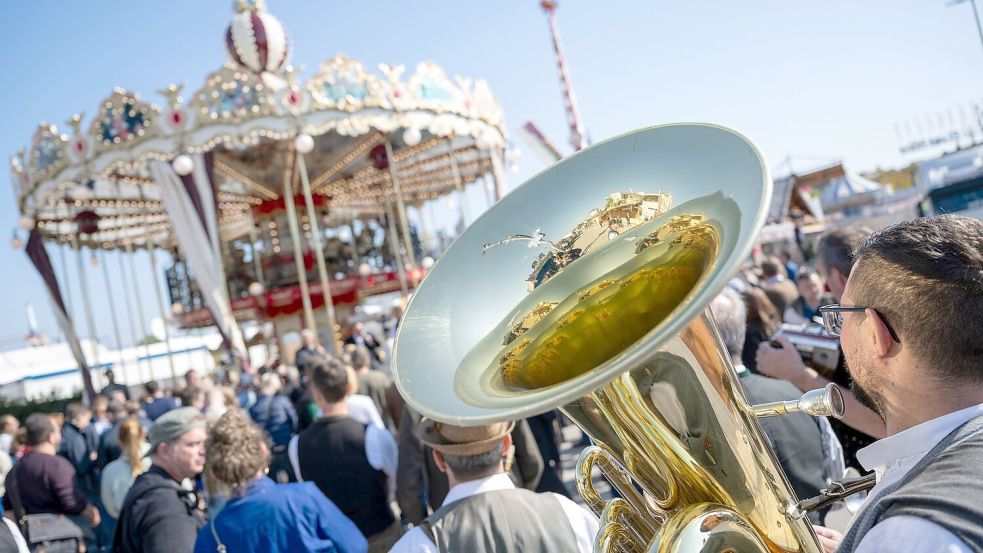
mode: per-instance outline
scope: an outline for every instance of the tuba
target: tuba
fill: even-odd
[[[842,399],[836,386],[807,393],[801,400],[750,406],[706,308],[748,257],[769,210],[772,184],[764,158],[751,140],[727,128],[706,124],[673,124],[639,130],[602,142],[554,164],[506,196],[465,231],[433,267],[408,304],[396,341],[392,375],[405,401],[425,416],[456,425],[475,425],[530,416],[559,407],[593,440],[577,462],[578,492],[602,520],[595,547],[601,551],[747,551],[818,552],[822,548],[755,419],[792,412],[842,416]],[[606,502],[592,485],[591,472],[599,468],[621,497]]]

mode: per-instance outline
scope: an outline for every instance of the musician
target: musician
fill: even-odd
[[[828,330],[839,335],[854,384],[854,395],[885,421],[887,437],[861,450],[857,456],[866,469],[876,471],[878,481],[837,549],[844,553],[910,552],[983,552],[983,377],[983,221],[966,217],[942,216],[903,222],[867,237],[856,250],[856,265],[841,296],[842,305],[822,308]],[[828,549],[839,536],[823,529]]]
[[[780,348],[773,347],[766,341],[759,344],[756,356],[756,368],[761,374],[789,381],[803,392],[824,387],[831,381],[843,387],[850,387],[850,378],[842,354],[834,374],[828,379],[803,363],[801,356],[786,337],[779,337]],[[828,285],[834,298],[841,298],[845,286],[854,264],[853,249],[866,234],[852,229],[837,229],[823,236],[817,247],[818,258],[817,270]],[[831,426],[842,444],[846,465],[859,468],[860,464],[856,457],[856,452],[884,435],[884,423],[875,413],[848,395],[843,398],[846,402],[846,411],[842,420],[831,420]]]
[[[421,441],[433,450],[433,458],[440,470],[447,474],[450,490],[439,509],[401,538],[393,547],[392,553],[417,552],[481,551],[491,553],[530,551],[579,551],[584,553],[593,551],[593,540],[600,526],[595,516],[566,497],[548,492],[539,494],[523,489],[517,489],[505,471],[503,460],[512,445],[510,434],[514,426],[512,421],[473,427],[463,427],[440,423],[424,418],[417,427]]]

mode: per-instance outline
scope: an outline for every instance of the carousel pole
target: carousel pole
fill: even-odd
[[[126,315],[128,326],[130,330],[130,338],[135,348],[139,345],[139,341],[136,335],[136,326],[134,323],[132,311],[129,307],[132,297],[130,293],[126,278],[124,261],[122,252],[117,251],[117,256],[124,300],[123,304]],[[141,379],[140,372],[139,361],[135,356],[134,361],[136,372],[137,382],[139,383]]]
[[[354,219],[347,224],[347,226],[351,235],[352,251],[352,255],[354,266],[357,272],[359,266],[361,262],[360,255],[358,249],[358,241],[356,233],[355,235]]]
[[[396,228],[391,201],[388,192],[383,183],[383,195],[388,223],[388,227],[387,231],[391,237],[389,242],[397,267],[397,274],[399,278],[402,295],[405,299],[408,295],[408,290],[407,277],[405,268],[400,251],[399,239]]]
[[[72,306],[71,288],[69,280],[69,270],[65,254],[65,249],[71,247],[66,243],[63,248],[59,243],[58,248],[60,263],[62,267],[62,279],[64,283],[64,287],[66,303],[66,314],[71,318]]]
[[[152,280],[157,301],[162,324],[166,352],[169,366],[172,378],[172,385],[176,386],[178,382],[176,370],[174,363],[169,331],[167,327],[167,314],[164,303],[158,276],[158,270],[155,252],[150,237],[149,227],[145,234],[145,247],[149,255],[152,274]],[[144,200],[143,189],[139,187],[139,197],[141,201]]]
[[[177,387],[178,379],[173,359],[173,354],[170,339],[169,331],[167,327],[166,312],[158,276],[158,270],[155,252],[148,235],[146,242],[146,246],[150,259],[152,275],[152,280],[162,323],[165,344],[168,362],[172,378],[172,385]]]
[[[126,254],[126,258],[129,266],[129,272],[133,282],[133,287],[139,327],[142,337],[138,342],[142,342],[145,350],[145,356],[147,367],[147,378],[144,382],[155,380],[153,372],[153,366],[148,340],[149,335],[147,331],[145,315],[143,309],[141,298],[139,283],[139,279],[136,274],[133,260],[134,252],[131,242],[128,239],[124,244]],[[123,257],[120,258],[121,272],[123,271]],[[139,361],[136,362],[139,370]]]
[[[133,311],[127,308],[127,315],[131,331],[131,338],[134,342],[134,361],[136,368],[138,381],[140,377],[140,365],[136,348],[144,341],[148,379],[143,382],[148,382],[153,379],[152,362],[150,358],[150,352],[149,345],[145,341],[148,336],[145,325],[145,320],[140,296],[138,279],[134,270],[132,242],[128,239],[123,239],[123,248],[129,267],[134,286],[135,302],[139,327],[142,337],[135,337],[137,326],[132,323]],[[127,298],[126,304],[130,304],[130,293],[127,281],[123,253],[118,256],[120,274],[125,296]],[[115,182],[116,196],[122,198],[122,188],[117,178]]]
[[[288,161],[284,176],[283,187],[283,197],[287,214],[288,225],[293,247],[295,263],[297,270],[306,327],[316,332],[316,324],[310,297],[302,248],[303,244],[299,230],[292,186],[292,168],[296,153],[292,147],[288,153]]]
[[[78,228],[72,238],[72,245],[75,250],[78,274],[80,292],[82,300],[82,305],[85,316],[90,338],[93,343],[92,348],[93,364],[92,368],[97,374],[100,366],[98,348],[98,340],[97,331],[91,309],[91,305],[87,279],[85,272],[84,263],[82,257],[82,249],[78,240]]]
[[[424,211],[424,204],[427,200],[423,200],[415,207],[420,225],[421,229],[421,240],[424,250],[424,255],[432,255],[433,250],[432,243],[433,237],[426,219]]]
[[[256,247],[256,243],[259,239],[256,228],[256,222],[251,208],[248,208],[250,219],[250,228],[249,232],[250,242],[250,251],[253,261],[256,280],[258,282],[265,287],[265,279],[263,274],[261,258],[259,258],[258,251]]]
[[[65,250],[71,246],[66,243],[63,248],[59,243],[59,255],[63,273],[62,277],[64,282],[64,286],[66,303],[66,313],[70,319],[72,316],[73,307],[70,282],[69,277],[69,270],[65,254]],[[67,221],[71,212],[66,205],[66,210],[65,217]]]
[[[112,325],[117,351],[121,352],[122,345],[121,338],[115,305],[109,273],[105,251],[99,250],[100,256],[100,265],[101,265],[107,293],[107,297],[110,311]],[[122,354],[120,352],[119,362],[125,379],[126,364],[124,362]]]
[[[465,205],[466,199],[463,180],[460,173],[453,146],[452,140],[448,140],[448,152],[449,160],[457,192],[459,212],[463,222],[467,226],[469,218]]]
[[[304,152],[298,149],[297,158],[297,165],[306,205],[312,240],[312,245],[317,263],[319,276],[331,340],[331,346],[329,353],[341,352],[341,341],[336,324],[336,317],[323,248],[321,239],[320,226],[315,208],[304,156]],[[308,134],[300,136],[310,138]]]
[[[410,266],[416,267],[416,261],[409,229],[407,215],[396,168],[396,162],[391,144],[391,140],[387,139],[384,144],[386,152],[390,177],[396,197],[396,205],[398,212],[400,223],[406,250],[407,260]]]
[[[494,198],[496,202],[502,198],[502,188],[505,182],[502,157],[504,154],[504,149],[492,146],[489,150],[492,166],[492,172],[494,184]]]

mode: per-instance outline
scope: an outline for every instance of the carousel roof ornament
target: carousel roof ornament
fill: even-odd
[[[135,92],[117,88],[92,111],[87,121],[79,114],[68,123],[68,134],[45,122],[39,126],[26,153],[12,158],[10,164],[21,214],[33,220],[46,238],[65,241],[75,232],[74,213],[87,209],[98,215],[96,231],[85,236],[86,245],[114,248],[126,241],[168,246],[169,228],[148,164],[164,159],[186,169],[183,156],[212,152],[218,181],[220,209],[224,221],[243,221],[254,204],[279,198],[297,137],[306,134],[315,140],[306,160],[313,190],[330,198],[331,208],[342,212],[378,214],[392,188],[390,171],[374,165],[368,153],[388,141],[405,201],[410,205],[436,198],[500,168],[506,140],[502,111],[485,80],[449,76],[433,62],[420,63],[410,72],[403,66],[379,65],[377,72],[340,53],[326,60],[304,83],[288,63],[291,47],[286,31],[260,0],[238,0],[225,38],[230,61],[208,76],[200,87],[183,96],[187,88],[173,83],[160,91],[160,106],[142,99]],[[135,218],[156,222],[140,233]]]
[[[278,19],[266,12],[264,2],[257,0],[236,0],[235,5],[236,13],[226,32],[226,46],[231,58],[242,68],[247,69],[257,74],[268,72],[276,73],[285,67],[290,53],[289,42],[286,32]]]

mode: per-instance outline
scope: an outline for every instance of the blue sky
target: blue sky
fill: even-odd
[[[899,155],[895,124],[915,119],[925,128],[948,110],[983,102],[983,54],[969,4],[946,8],[944,0],[815,0],[591,2],[562,1],[558,18],[585,126],[595,141],[642,126],[675,121],[712,121],[736,127],[757,140],[774,168],[789,154],[797,167],[839,157],[859,171],[912,161]],[[224,31],[231,15],[230,2],[216,0],[139,2],[103,0],[96,2],[6,2],[0,10],[0,72],[1,154],[8,156],[27,144],[39,120],[62,124],[75,112],[91,113],[116,85],[138,92],[145,99],[161,103],[155,91],[174,81],[194,91],[224,60]],[[431,2],[311,2],[268,0],[268,9],[282,21],[293,42],[292,62],[310,74],[322,60],[339,51],[373,66],[380,63],[413,65],[431,59],[451,73],[486,78],[503,105],[511,135],[531,119],[564,151],[568,151],[566,127],[546,20],[535,0]],[[23,252],[13,250],[0,240],[0,265],[5,269],[0,294],[0,350],[19,345],[26,331],[24,303],[35,303],[42,332],[57,335],[45,292]],[[112,343],[101,270],[86,269],[93,289],[99,338]],[[7,238],[17,220],[9,183],[0,197],[0,232]],[[513,186],[543,167],[518,138],[523,152]],[[145,306],[153,306],[152,288],[144,281]],[[149,279],[149,261],[142,255],[135,261]],[[111,259],[112,278],[117,278],[116,259]],[[73,283],[73,301],[79,305],[77,285]]]

